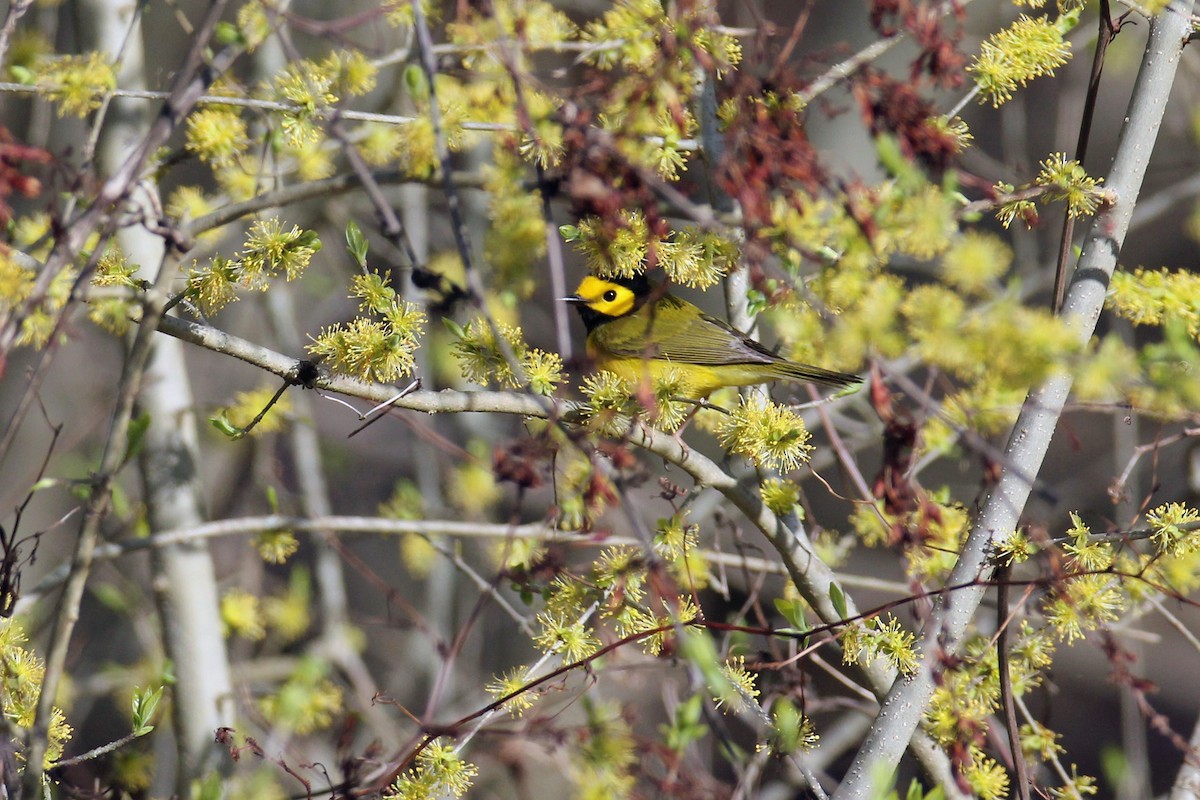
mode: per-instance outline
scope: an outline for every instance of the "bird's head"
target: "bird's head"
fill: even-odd
[[[626,316],[637,311],[650,295],[653,287],[645,275],[640,274],[631,278],[617,277],[605,278],[589,275],[582,280],[574,294],[562,299],[576,306],[589,332],[603,322]]]

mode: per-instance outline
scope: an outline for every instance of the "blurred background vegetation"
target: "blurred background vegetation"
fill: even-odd
[[[1007,647],[1028,769],[1054,796],[1149,797],[1176,782],[1195,715],[1194,505],[1200,487],[1197,238],[1197,57],[1186,49],[1139,198],[1113,196],[1105,185],[1152,20],[1191,12],[1160,3],[738,2],[181,3],[11,2],[0,37],[8,82],[0,86],[0,191],[7,222],[0,288],[4,631],[6,738],[62,796],[822,797],[840,784],[892,681],[924,668],[916,639],[1000,473],[1015,470],[1005,440],[1030,388],[1067,374],[1075,385],[1016,532],[993,533],[1013,581]],[[683,403],[672,388],[607,384],[585,357],[583,327],[562,300],[584,275],[644,272],[788,358],[863,375],[865,387],[824,399],[801,384],[720,393],[679,433]],[[965,644],[937,659],[940,690],[896,785],[954,796],[1015,796],[1019,782],[1000,702],[996,594],[989,590]],[[1059,249],[1070,264],[1120,202],[1133,208],[1106,310],[1086,343],[1053,309]],[[1111,34],[1092,100],[1093,51]]]

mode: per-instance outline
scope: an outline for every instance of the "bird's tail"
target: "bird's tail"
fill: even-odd
[[[813,366],[788,362],[779,365],[784,376],[792,379],[839,387],[844,387],[861,383],[862,379],[858,375],[825,369]]]

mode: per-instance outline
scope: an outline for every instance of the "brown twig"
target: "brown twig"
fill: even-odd
[[[1082,164],[1086,156],[1095,112],[1101,74],[1108,45],[1120,30],[1119,26],[1113,26],[1109,0],[1100,0],[1098,16],[1099,29],[1076,147],[1075,160]],[[1064,217],[1056,265],[1052,305],[1053,312],[1057,314],[1061,311],[1066,285],[1067,264],[1070,254],[1075,218],[1068,210]]]
[[[1001,701],[1006,725],[1012,760],[1016,773],[1016,788],[1020,800],[1030,800],[1030,781],[1027,762],[1024,756],[1016,714],[1013,694],[1008,647],[1011,616],[1009,612],[1009,565],[1003,565],[996,570],[995,577],[997,588],[997,632],[995,646],[997,651]]]

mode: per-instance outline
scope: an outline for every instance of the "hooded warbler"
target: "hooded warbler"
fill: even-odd
[[[632,278],[585,277],[574,294],[564,299],[577,307],[587,330],[587,351],[597,366],[634,383],[662,378],[672,370],[685,383],[690,394],[702,399],[719,388],[757,384],[780,379],[803,381],[842,387],[862,382],[855,375],[794,363],[773,354],[757,342],[689,302],[670,295],[643,275]]]

